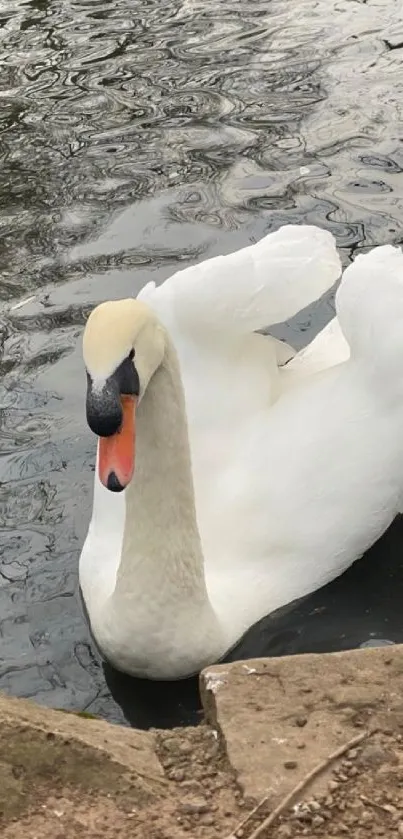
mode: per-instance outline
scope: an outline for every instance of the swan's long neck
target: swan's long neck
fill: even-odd
[[[126,491],[126,518],[121,560],[117,575],[116,587],[109,606],[129,635],[130,660],[138,650],[138,664],[147,676],[163,677],[163,673],[152,670],[164,660],[171,675],[176,664],[178,677],[189,670],[189,662],[193,662],[195,672],[207,662],[219,657],[226,651],[226,641],[209,601],[206,588],[202,550],[197,524],[183,389],[175,350],[168,339],[162,364],[152,378],[137,411],[136,458],[134,477]]]
[[[117,590],[124,590],[130,581],[136,581],[136,585],[150,583],[155,595],[155,587],[169,581],[172,586],[178,588],[178,596],[190,596],[198,601],[206,596],[202,550],[197,525],[183,392],[178,367],[173,348],[169,343],[162,364],[152,378],[137,411],[136,454],[135,474],[126,491],[126,521],[121,563],[118,574]]]

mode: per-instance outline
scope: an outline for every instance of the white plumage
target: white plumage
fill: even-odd
[[[80,562],[80,580],[94,633],[105,655],[121,670],[153,678],[175,678],[188,675],[224,655],[252,624],[275,609],[314,590],[340,574],[384,532],[402,506],[403,480],[403,257],[400,249],[386,246],[360,257],[345,271],[336,298],[337,316],[308,347],[282,367],[284,347],[252,331],[288,318],[332,286],[340,274],[340,264],[331,235],[314,227],[285,227],[251,247],[179,272],[158,288],[150,284],[138,295],[147,309],[132,300],[109,303],[88,338],[95,359],[97,342],[110,346],[110,359],[120,360],[120,334],[108,332],[108,324],[120,318],[126,341],[130,328],[143,390],[138,419],[136,469],[131,483],[122,495],[111,495],[95,476],[94,513]],[[166,331],[164,355],[155,362],[158,320]],[[187,458],[188,446],[180,374],[186,398],[194,493]],[[146,331],[140,331],[140,319],[147,321]]]

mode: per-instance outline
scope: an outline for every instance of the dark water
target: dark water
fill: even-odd
[[[77,561],[90,513],[94,442],[85,426],[83,408],[84,380],[78,343],[86,311],[97,300],[136,292],[147,279],[163,279],[180,266],[244,245],[286,222],[312,222],[333,231],[346,263],[356,249],[403,240],[403,30],[398,0],[372,1],[286,0],[184,0],[52,0],[0,0],[0,328],[1,342],[0,447],[0,689],[55,707],[88,711],[119,722],[126,718],[137,725],[167,725],[197,718],[196,682],[173,686],[133,683],[101,666],[89,637],[77,590]],[[338,582],[252,631],[239,655],[337,649],[381,639],[403,641],[401,612],[403,577],[402,524],[398,521],[379,545]],[[331,316],[331,300],[304,313],[282,333],[299,347]],[[32,297],[31,302],[14,310],[17,301]]]

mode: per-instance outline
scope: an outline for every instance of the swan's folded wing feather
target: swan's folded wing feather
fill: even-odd
[[[336,297],[336,310],[342,331],[354,355],[364,358],[384,376],[385,369],[388,369],[391,386],[395,386],[395,362],[400,370],[403,347],[403,333],[402,329],[403,311],[403,254],[401,248],[390,245],[382,245],[365,254],[360,254],[345,270]]]
[[[250,332],[286,320],[317,299],[337,281],[341,273],[341,267],[333,236],[327,231],[308,225],[287,225],[265,237],[257,243],[225,256],[218,256],[177,272],[158,287],[151,288],[149,283],[138,296],[150,304],[166,324],[189,332],[200,327],[238,332]]]

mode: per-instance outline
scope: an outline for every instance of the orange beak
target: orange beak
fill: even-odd
[[[105,487],[113,491],[121,491],[128,485],[133,475],[135,460],[135,416],[137,397],[130,395],[121,395],[122,421],[119,431],[111,436],[99,438],[99,460],[98,467],[100,480]]]

